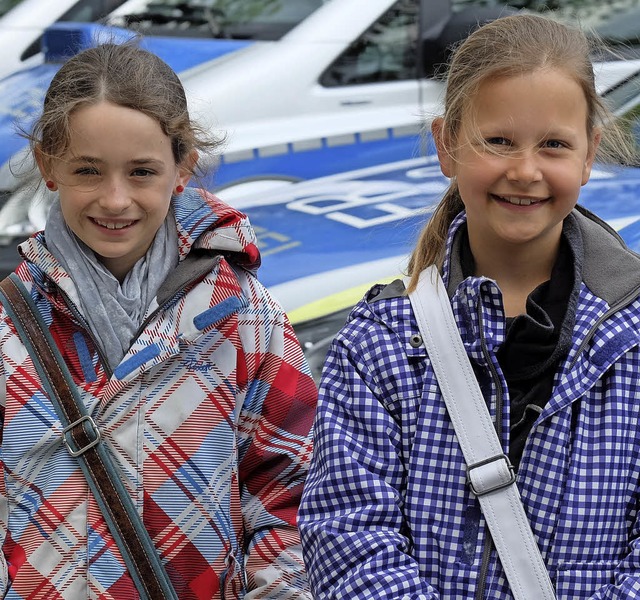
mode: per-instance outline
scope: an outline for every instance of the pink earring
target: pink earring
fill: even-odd
[[[175,189],[176,194],[181,194],[184,190],[185,189],[184,186],[180,185],[177,185]]]
[[[55,188],[55,183],[51,180],[47,180],[45,184],[48,189],[53,191]]]

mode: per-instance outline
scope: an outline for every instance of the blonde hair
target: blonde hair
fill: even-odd
[[[622,162],[629,165],[634,159],[634,147],[629,135],[615,119],[596,91],[593,68],[590,56],[596,42],[590,41],[580,29],[568,26],[539,15],[529,14],[518,14],[497,19],[475,30],[455,51],[448,70],[442,127],[445,139],[449,139],[454,147],[459,135],[463,118],[472,113],[469,109],[480,86],[487,80],[530,73],[542,68],[560,69],[580,85],[587,103],[587,132],[590,138],[596,126],[602,130],[602,141],[598,147],[597,158],[604,162]],[[452,180],[442,199],[421,233],[408,265],[408,273],[411,278],[408,290],[414,290],[420,272],[430,264],[442,266],[448,230],[454,217],[464,208],[455,180]]]

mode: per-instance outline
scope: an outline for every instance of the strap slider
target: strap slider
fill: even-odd
[[[472,492],[476,497],[480,497],[490,493],[507,487],[513,484],[516,479],[515,470],[506,454],[501,454],[467,466],[467,482]]]
[[[76,457],[81,455],[91,448],[99,443],[101,439],[101,433],[92,417],[86,414],[63,429],[62,434],[63,441],[72,457]],[[89,442],[84,446],[78,449],[71,433],[71,429],[81,424],[84,433],[89,438]],[[84,425],[86,422],[90,427],[89,431]]]

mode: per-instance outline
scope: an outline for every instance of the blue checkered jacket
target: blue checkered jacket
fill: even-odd
[[[314,595],[320,599],[379,600],[512,599],[501,565],[488,540],[488,533],[477,502],[465,483],[465,463],[424,347],[416,343],[417,325],[403,287],[398,283],[375,288],[355,309],[331,346],[323,374],[315,429],[316,448],[299,515],[304,554]],[[555,376],[552,396],[529,434],[516,479],[527,513],[560,600],[640,598],[640,549],[638,514],[640,503],[640,258],[626,248],[618,236],[592,215],[576,209],[569,217],[581,233],[583,249],[582,275],[572,347]],[[501,420],[504,450],[508,453],[509,401],[507,386],[495,355],[506,335],[501,293],[492,280],[473,277],[461,280],[456,235],[464,215],[452,224],[443,272],[461,335],[493,417]]]

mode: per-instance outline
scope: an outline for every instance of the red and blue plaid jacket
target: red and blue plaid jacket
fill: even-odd
[[[77,295],[72,279],[55,264],[40,233],[20,246],[25,260],[17,271],[29,289],[48,325],[81,393],[82,401],[100,428],[104,440],[158,550],[180,600],[223,598],[309,598],[296,525],[297,508],[311,453],[310,429],[316,394],[303,354],[284,313],[251,272],[260,263],[252,229],[243,215],[211,197],[188,190],[174,207],[179,234],[181,261],[173,276],[181,284],[163,293],[159,307],[151,306],[140,334],[113,373],[100,359],[97,344],[73,306]],[[0,503],[0,598],[94,599],[119,600],[138,598],[122,559],[77,464],[62,444],[60,423],[28,355],[4,311],[0,315],[0,389],[2,425]]]

